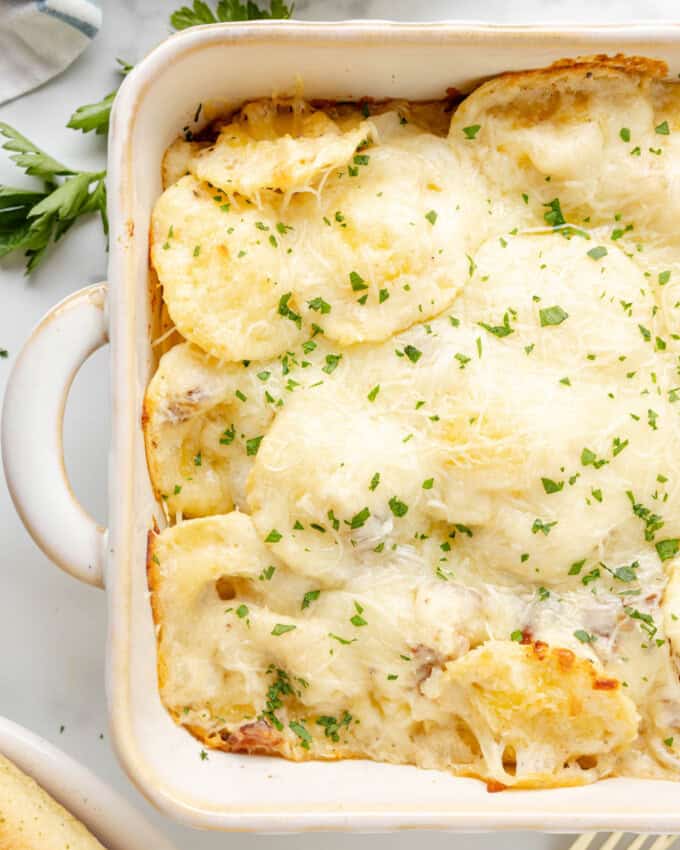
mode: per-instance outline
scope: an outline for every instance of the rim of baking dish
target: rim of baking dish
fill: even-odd
[[[430,41],[454,45],[477,43],[481,49],[501,41],[515,50],[537,43],[550,51],[575,40],[583,53],[611,50],[648,51],[653,47],[680,46],[680,22],[663,20],[589,24],[560,23],[511,25],[478,21],[398,22],[382,20],[355,20],[327,22],[285,20],[213,24],[193,27],[170,36],[147,55],[124,81],[114,103],[109,138],[109,217],[112,225],[109,267],[111,340],[115,357],[111,358],[113,420],[110,465],[109,533],[106,576],[109,611],[107,654],[107,683],[112,741],[122,765],[138,789],[163,812],[189,825],[212,829],[278,832],[332,829],[370,832],[409,829],[425,829],[471,831],[529,829],[568,832],[613,828],[635,831],[680,832],[680,805],[662,814],[641,813],[640,796],[633,796],[631,783],[650,790],[654,781],[614,778],[599,781],[620,784],[621,802],[614,810],[598,813],[581,811],[579,792],[587,793],[589,787],[507,792],[515,804],[502,811],[484,805],[464,811],[414,805],[414,809],[391,811],[385,807],[319,807],[309,810],[268,802],[244,811],[206,804],[197,809],[193,801],[178,797],[143,758],[132,730],[129,670],[131,666],[132,570],[141,566],[132,562],[134,526],[132,497],[135,457],[133,439],[140,426],[131,394],[135,362],[134,325],[127,306],[134,300],[135,277],[132,267],[135,240],[132,201],[132,136],[136,120],[154,80],[169,63],[188,53],[218,44],[239,43],[262,47],[273,42],[320,46],[326,44],[424,46]]]

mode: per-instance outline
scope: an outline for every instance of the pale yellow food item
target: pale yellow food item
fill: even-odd
[[[316,591],[314,584],[290,572],[262,544],[246,515],[236,513],[183,523],[152,541],[151,579],[163,661],[161,687],[164,700],[175,716],[213,745],[226,749],[280,753],[296,760],[357,755],[455,770],[510,785],[579,784],[610,772],[620,751],[637,736],[636,708],[617,680],[606,678],[598,666],[566,649],[550,650],[546,645],[522,646],[506,640],[487,642],[480,614],[489,615],[489,598],[462,586],[414,576],[389,559],[376,576],[361,576],[349,587]],[[435,612],[455,613],[455,628],[441,628]]]
[[[83,824],[65,810],[31,778],[18,769],[12,762],[0,755],[0,850],[103,850],[102,846],[92,835]]]
[[[495,788],[582,784],[615,775],[677,779],[680,771],[680,581],[680,477],[676,472],[680,446],[680,252],[672,229],[680,160],[680,91],[651,60],[592,60],[491,80],[457,106],[445,137],[441,109],[392,103],[366,109],[258,101],[232,117],[212,150],[176,149],[176,171],[192,171],[166,190],[155,211],[153,255],[170,313],[189,342],[163,356],[145,403],[147,451],[152,478],[172,525],[150,538],[149,577],[158,636],[162,699],[179,723],[213,747],[296,759],[362,757],[478,776]],[[188,249],[204,227],[211,229],[212,278]]]
[[[327,337],[342,344],[382,340],[422,319],[435,315],[451,302],[467,277],[467,254],[479,239],[465,236],[483,230],[483,202],[472,170],[461,165],[448,141],[402,121],[397,112],[387,112],[344,133],[330,118],[314,121],[327,131],[313,137],[258,139],[231,124],[223,130],[214,148],[201,149],[189,162],[190,174],[168,187],[155,206],[152,220],[151,255],[171,317],[183,335],[212,355],[225,360],[264,359],[284,353],[321,324]],[[298,152],[313,142],[314,150],[329,151],[331,161]],[[230,185],[234,168],[241,176],[235,191]],[[481,220],[478,228],[467,229],[473,219]],[[185,146],[176,155],[184,164]],[[315,111],[308,121],[324,116]],[[336,147],[347,155],[335,156]]]

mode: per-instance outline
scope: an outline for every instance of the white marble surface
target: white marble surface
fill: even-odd
[[[525,850],[560,850],[569,846],[570,838],[535,834],[454,836],[410,833],[393,836],[258,836],[197,833],[175,825],[153,812],[127,781],[112,754],[108,740],[104,686],[105,599],[102,592],[82,586],[54,568],[32,544],[14,510],[5,487],[0,485],[0,646],[5,647],[0,668],[1,685],[0,713],[32,729],[78,758],[128,796],[172,837],[180,850],[213,850],[230,847],[246,850],[313,848],[375,850],[386,848],[442,850],[451,847],[461,850],[500,850],[521,847]],[[167,18],[180,0],[104,0],[104,29],[91,48],[65,73],[36,92],[0,109],[0,119],[12,124],[61,159],[85,167],[101,167],[105,151],[103,140],[64,129],[73,107],[97,99],[115,85],[114,61],[119,56],[133,62],[169,32]],[[460,18],[512,22],[565,21],[624,21],[638,18],[669,19],[678,13],[674,0],[647,0],[646,4],[623,0],[424,0],[297,0],[297,16],[306,19],[337,19],[359,17],[430,20]],[[10,360],[0,360],[0,390],[4,385],[12,361],[31,328],[51,305],[77,288],[104,278],[107,258],[98,222],[91,221],[75,228],[29,281],[23,276],[21,260],[0,261],[0,347],[9,349]],[[97,353],[77,377],[66,417],[65,437],[68,467],[76,493],[101,522],[106,520],[106,468],[110,419],[108,391],[107,350]],[[0,182],[19,182],[5,156],[0,156]]]

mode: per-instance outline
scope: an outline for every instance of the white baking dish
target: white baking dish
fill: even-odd
[[[581,788],[489,794],[482,783],[437,772],[358,761],[295,764],[276,759],[211,752],[207,761],[199,758],[200,745],[168,718],[157,695],[155,643],[145,577],[146,534],[160,514],[149,485],[140,421],[143,393],[154,364],[149,338],[152,316],[147,295],[149,214],[161,188],[159,164],[165,148],[186,125],[192,126],[198,104],[223,99],[235,104],[249,98],[293,91],[301,79],[307,97],[342,98],[399,96],[414,99],[441,97],[451,85],[463,90],[483,78],[505,70],[542,66],[565,56],[623,52],[665,59],[674,77],[680,70],[680,25],[666,24],[557,29],[456,24],[396,24],[376,22],[333,24],[261,23],[199,27],[172,37],[150,54],[125,81],[115,104],[110,136],[109,177],[111,236],[108,305],[104,287],[85,289],[56,307],[39,326],[16,363],[5,401],[3,447],[9,488],[28,529],[49,556],[80,579],[106,586],[109,599],[108,690],[113,738],[121,762],[140,790],[162,810],[188,824],[218,829],[280,831],[335,829],[372,831],[411,828],[471,830],[526,829],[565,831],[606,828],[667,832],[680,831],[680,783],[616,779]],[[63,471],[61,437],[62,406],[73,374],[89,353],[106,341],[109,328],[113,382],[113,416],[109,531],[98,528],[76,503]]]
[[[173,850],[172,845],[120,796],[82,765],[43,739],[7,719],[0,717],[0,752],[21,770],[33,779],[68,811],[85,825],[94,836],[109,850]]]

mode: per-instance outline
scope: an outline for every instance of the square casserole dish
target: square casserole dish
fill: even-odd
[[[567,831],[606,829],[680,833],[680,783],[616,778],[583,787],[489,794],[483,782],[411,767],[356,761],[291,763],[280,759],[214,752],[202,761],[198,742],[173,722],[160,703],[156,675],[156,646],[145,573],[147,533],[163,516],[153,496],[147,470],[141,422],[143,393],[157,362],[150,342],[157,327],[159,289],[149,285],[148,244],[150,212],[161,191],[160,163],[167,146],[194,121],[199,103],[236,106],[247,99],[294,92],[302,84],[305,98],[345,99],[399,97],[416,100],[443,97],[451,86],[463,91],[499,72],[545,66],[558,59],[600,53],[636,54],[667,61],[672,77],[680,73],[680,24],[579,27],[506,27],[468,23],[402,24],[369,21],[334,24],[287,22],[201,26],[173,36],[152,52],[126,79],[115,102],[110,132],[108,185],[111,232],[108,294],[104,284],[82,290],[55,307],[38,327],[17,360],[5,398],[3,448],[8,484],[27,528],[51,559],[80,579],[106,587],[109,602],[108,693],[112,736],[121,763],[137,787],[161,810],[186,824],[210,829],[267,831],[432,829],[470,831],[512,829]],[[75,371],[110,336],[113,397],[113,428],[110,467],[110,529],[100,529],[75,501],[63,468],[61,430],[64,402]]]

